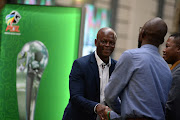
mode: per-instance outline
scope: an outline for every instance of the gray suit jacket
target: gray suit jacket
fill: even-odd
[[[180,64],[178,64],[175,68],[171,70],[173,78],[171,89],[170,88],[168,99],[166,106],[166,120],[180,120]]]

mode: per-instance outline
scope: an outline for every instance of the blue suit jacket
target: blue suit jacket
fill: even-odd
[[[71,72],[69,76],[70,99],[70,100],[64,112],[63,119],[64,120],[95,120],[97,116],[94,112],[94,106],[100,102],[100,81],[98,68],[97,63],[95,57],[95,53],[92,53],[92,54],[82,57],[74,61]],[[109,77],[114,69],[116,62],[115,60],[111,59],[111,64],[109,72]]]

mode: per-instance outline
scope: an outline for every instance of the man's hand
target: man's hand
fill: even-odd
[[[101,120],[105,120],[103,116],[104,110],[107,109],[107,106],[106,106],[102,104],[98,104],[96,107],[96,113],[100,116]]]
[[[110,112],[111,110],[109,107],[102,104],[98,104],[96,108],[96,111],[99,116],[100,116],[101,120],[108,120],[107,114],[109,110]]]
[[[108,106],[107,109],[105,109],[102,116],[105,120],[109,120],[108,115],[108,110],[110,112],[111,111],[112,111]],[[109,117],[110,117],[110,113],[109,112]]]

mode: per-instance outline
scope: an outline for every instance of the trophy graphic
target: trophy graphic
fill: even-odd
[[[38,92],[39,85],[40,83],[43,72],[47,65],[48,61],[48,52],[45,46],[42,42],[38,41],[31,41],[33,42],[26,43],[22,49],[19,53],[17,59],[16,78],[17,99],[18,101],[19,119],[22,120],[34,120],[34,116],[36,103],[36,99]]]

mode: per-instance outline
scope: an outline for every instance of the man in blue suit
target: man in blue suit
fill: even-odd
[[[109,57],[114,50],[117,37],[115,31],[110,28],[105,27],[100,29],[97,34],[97,39],[95,39],[96,51],[89,55],[80,58],[74,61],[71,72],[69,76],[69,80],[70,98],[69,102],[64,112],[63,119],[64,120],[93,120],[100,119],[101,116],[102,118],[102,112],[106,109],[108,108],[105,103],[104,100],[104,89],[115,66],[116,63],[117,62]]]

